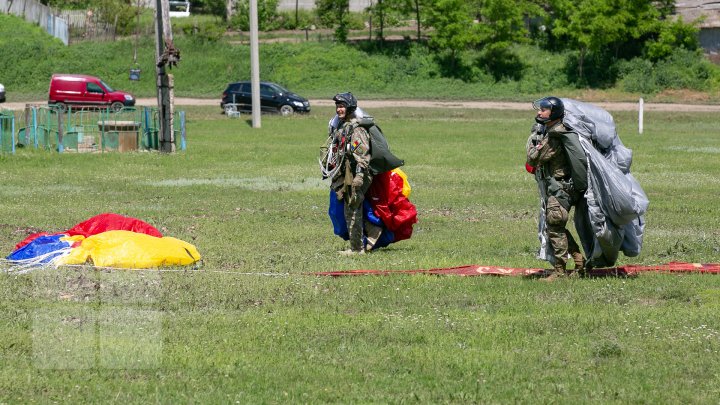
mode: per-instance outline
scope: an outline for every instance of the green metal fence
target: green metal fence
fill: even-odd
[[[0,113],[0,149],[3,152],[15,153],[15,118],[11,110],[2,110]]]
[[[11,111],[7,110],[0,112],[0,144],[3,152],[15,153],[15,147],[30,147],[61,152],[94,152],[146,150],[158,150],[160,146],[158,139],[159,118],[157,108],[142,107],[141,109],[125,108],[119,111],[114,111],[108,108],[90,108],[74,109],[69,107],[66,111],[43,105],[44,106],[27,106],[23,111]],[[176,149],[185,150],[185,111],[177,111],[174,117]]]

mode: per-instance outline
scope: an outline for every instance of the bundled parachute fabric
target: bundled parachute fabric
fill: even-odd
[[[126,230],[139,233],[142,233],[158,237],[162,237],[161,232],[151,225],[139,219],[128,217],[113,213],[104,213],[92,217],[78,224],[66,231],[61,233],[70,236],[81,235],[85,237],[112,230]],[[50,235],[44,232],[40,232],[29,236],[25,239],[16,245],[16,249],[21,248],[40,236]]]
[[[410,270],[355,270],[333,271],[309,273],[310,275],[339,277],[344,276],[422,274],[437,275],[476,276],[517,276],[537,278],[549,275],[551,271],[538,268],[512,268],[496,266],[467,265],[454,267]],[[628,265],[615,267],[590,269],[588,277],[627,277],[636,276],[642,273],[652,272],[676,274],[681,273],[720,274],[720,263],[710,263],[706,264],[679,262],[672,262],[662,265]]]
[[[200,254],[194,246],[181,240],[170,237],[157,237],[135,232],[119,230],[121,231],[109,231],[90,236],[82,241],[81,245],[71,250],[67,255],[59,257],[55,262],[56,265],[84,264],[90,262],[99,267],[132,268],[150,268],[168,266],[180,266],[193,264],[200,259]]]
[[[640,255],[645,224],[644,215],[650,203],[641,186],[629,172],[632,161],[632,151],[623,145],[617,134],[613,117],[606,111],[596,106],[570,99],[562,99],[565,107],[564,125],[577,132],[588,164],[586,199],[576,206],[574,224],[584,250],[593,267],[610,267],[614,265],[621,251],[627,256],[632,257]],[[539,236],[541,246],[538,257],[553,262],[552,249],[547,235],[544,209],[540,209]],[[545,197],[541,202],[541,207],[545,206]]]
[[[45,233],[34,234],[19,243],[14,251],[6,258],[10,263],[25,267],[40,265],[50,265],[54,266],[91,263],[100,267],[135,268],[151,268],[178,265],[190,265],[200,260],[201,256],[193,245],[172,237],[165,237],[154,227],[138,219],[110,213],[98,215],[78,224],[66,232],[49,235]]]
[[[415,207],[408,199],[411,189],[404,172],[399,169],[394,170],[376,175],[363,203],[363,214],[366,220],[375,225],[382,227],[383,231],[379,240],[373,247],[373,249],[384,247],[392,243],[407,239],[412,236],[413,225],[417,222],[417,212]],[[350,239],[344,215],[344,201],[338,201],[335,192],[331,189],[330,194],[328,214],[333,225],[334,233],[345,240]]]
[[[74,238],[64,234],[57,234],[53,235],[43,235],[37,236],[31,241],[23,244],[8,256],[7,259],[15,262],[32,261],[33,263],[42,264],[50,263],[55,258],[68,252],[78,240],[78,236]]]

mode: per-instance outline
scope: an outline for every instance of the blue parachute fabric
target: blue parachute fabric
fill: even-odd
[[[54,258],[62,253],[66,249],[72,247],[72,242],[63,241],[59,239],[68,236],[64,234],[57,234],[38,237],[28,244],[16,250],[6,257],[7,260],[17,261],[33,259],[43,256],[42,260],[38,260],[38,263],[48,263]]]
[[[344,214],[344,201],[339,201],[334,190],[330,189],[330,198],[328,212],[330,218],[333,226],[334,234],[345,240],[349,240],[349,233]],[[380,226],[383,230],[379,239],[373,247],[375,249],[387,246],[395,241],[394,233],[388,230],[380,218],[376,216],[369,201],[365,200],[363,203],[363,214],[366,220],[372,224]],[[364,237],[364,245],[366,241]]]
[[[363,210],[364,216],[371,224],[382,227],[384,228],[384,224],[380,218],[376,216],[371,205],[366,198],[363,202]]]
[[[332,223],[335,235],[339,236],[345,240],[349,240],[349,233],[344,215],[344,202],[338,200],[335,191],[331,189],[330,192],[330,197],[328,213]]]

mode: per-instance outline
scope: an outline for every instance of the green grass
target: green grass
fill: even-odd
[[[328,186],[320,180],[316,157],[332,109],[316,108],[311,114],[288,119],[263,115],[261,129],[252,129],[246,116],[233,120],[219,114],[217,107],[188,108],[188,151],[171,155],[151,153],[61,154],[28,150],[0,157],[4,183],[0,191],[0,245],[7,254],[32,231],[62,231],[102,211],[143,218],[166,234],[195,244],[205,260],[201,270],[143,271],[95,271],[85,268],[39,270],[25,276],[0,275],[0,403],[36,402],[221,403],[708,403],[718,400],[720,379],[714,370],[720,357],[720,278],[706,275],[645,275],[630,279],[568,280],[550,284],[521,278],[408,276],[323,278],[304,273],[348,269],[411,269],[478,264],[519,267],[544,266],[535,258],[537,193],[533,178],[524,171],[524,147],[533,112],[391,108],[374,111],[395,153],[404,159],[419,219],[412,238],[361,258],[340,257],[337,252],[347,244],[333,234],[327,212]],[[634,151],[633,172],[650,198],[644,249],[638,258],[621,257],[618,264],[661,264],[671,261],[720,262],[720,190],[716,116],[702,113],[646,113],[644,135],[637,134],[637,115],[631,112],[614,114],[623,143]]]

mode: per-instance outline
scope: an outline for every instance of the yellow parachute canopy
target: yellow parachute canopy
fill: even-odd
[[[201,256],[194,245],[172,237],[164,237],[160,238],[141,233],[121,230],[113,230],[90,236],[84,239],[80,245],[72,249],[68,255],[60,257],[56,261],[55,265],[72,264],[84,264],[90,262],[99,267],[132,268],[150,268],[170,266],[190,265],[200,260]]]
[[[408,199],[411,193],[411,187],[408,181],[407,176],[401,169],[397,168],[392,170],[392,172],[396,174],[402,178],[403,179],[402,194]]]

